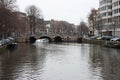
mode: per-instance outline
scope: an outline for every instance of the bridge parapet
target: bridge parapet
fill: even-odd
[[[19,42],[29,42],[30,37],[35,37],[33,38],[40,39],[42,37],[46,37],[51,39],[52,42],[54,42],[56,37],[59,36],[62,40],[64,42],[77,42],[77,41],[79,37],[77,36],[69,36],[57,35],[53,34],[53,35],[44,34],[42,35],[30,35],[22,37],[16,38],[16,41]]]

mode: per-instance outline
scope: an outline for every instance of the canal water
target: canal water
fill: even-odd
[[[14,50],[8,50],[3,53],[0,54],[0,80],[120,80],[120,50],[118,49],[107,48],[96,45],[84,44],[71,43],[51,44],[25,44],[21,43],[23,44],[18,44],[18,48]]]

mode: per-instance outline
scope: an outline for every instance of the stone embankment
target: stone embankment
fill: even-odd
[[[120,42],[116,41],[112,41],[102,40],[95,40],[83,39],[83,43],[93,44],[104,45],[109,44],[107,43],[116,44],[120,44]]]
[[[0,48],[0,54],[4,52],[6,50],[7,46],[5,45],[1,47]]]

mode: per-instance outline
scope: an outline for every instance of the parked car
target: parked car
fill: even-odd
[[[99,36],[91,36],[90,39],[93,40],[97,39]]]
[[[16,40],[12,37],[10,37],[6,38],[12,41]]]
[[[0,47],[2,47],[2,41],[0,39]]]
[[[114,38],[113,38],[109,41],[119,41],[120,43],[120,37],[116,37]]]
[[[96,39],[98,40],[102,40],[102,36],[100,36]]]
[[[3,39],[1,39],[0,42],[2,45],[2,46],[6,44],[5,40]]]
[[[1,40],[2,46],[6,44],[4,39]]]
[[[112,38],[112,36],[103,36],[96,38],[99,40],[105,40],[110,41]]]
[[[9,39],[4,39],[4,40],[6,44],[10,44],[11,42],[11,40]]]

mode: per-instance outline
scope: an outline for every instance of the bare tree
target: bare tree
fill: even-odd
[[[98,35],[102,36],[103,24],[103,20],[100,13],[98,14],[97,15],[96,19],[97,17],[96,21],[96,25],[95,28],[98,32]]]
[[[88,27],[85,22],[81,21],[80,23],[81,24],[77,26],[77,34],[80,36],[86,35],[90,32],[89,31]]]
[[[41,10],[35,6],[34,5],[30,5],[32,6],[27,7],[26,11],[28,15],[29,16],[33,16],[37,18],[41,18],[42,17]]]
[[[75,29],[74,25],[69,23],[66,21],[60,21],[54,20],[52,23],[52,27],[53,31],[51,32],[54,32],[56,34],[69,36],[75,34]]]
[[[88,20],[89,24],[92,34],[93,36],[94,34],[96,24],[96,20],[97,12],[99,10],[93,9],[91,9],[91,11],[88,17]]]
[[[13,10],[16,8],[17,8],[15,2],[16,4],[16,0],[0,0],[1,7],[8,9]]]
[[[7,33],[8,35],[10,31],[14,31],[12,30],[14,29],[16,25],[15,24],[17,23],[17,19],[13,13],[12,13],[16,6],[15,5],[16,0],[0,0],[0,27],[1,33],[0,34],[2,37],[3,38],[7,36]]]
[[[15,29],[16,24],[17,26],[17,21],[18,21],[14,14],[8,9],[4,8],[0,8],[0,24],[1,36],[4,38],[7,34],[9,32],[14,30],[12,29]]]
[[[40,9],[33,5],[30,6],[26,8],[26,12],[29,18],[30,25],[31,33],[34,34],[35,32],[35,28],[37,24],[37,20],[40,18],[42,18],[42,15]]]

